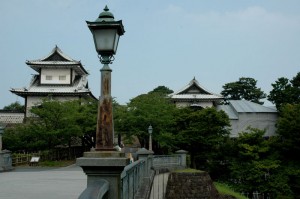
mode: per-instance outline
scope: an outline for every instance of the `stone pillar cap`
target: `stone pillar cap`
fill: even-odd
[[[144,148],[142,148],[138,150],[137,153],[139,155],[149,155],[154,154],[154,152],[146,149]]]
[[[184,150],[183,150],[179,150],[174,153],[181,154],[187,154],[189,152]]]

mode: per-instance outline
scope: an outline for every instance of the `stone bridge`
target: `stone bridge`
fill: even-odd
[[[103,157],[107,155],[99,157],[95,157],[92,155],[85,154],[84,157],[77,159],[77,165],[81,166],[87,176],[87,187],[79,197],[79,199],[98,199],[102,198],[113,199],[148,199],[164,198],[168,176],[168,172],[175,169],[186,168],[186,158],[187,152],[182,150],[177,151],[174,155],[162,156],[153,155],[153,152],[143,148],[138,151],[137,150],[138,160],[129,164],[126,162],[127,158],[117,156],[116,154],[109,154],[113,157]]]

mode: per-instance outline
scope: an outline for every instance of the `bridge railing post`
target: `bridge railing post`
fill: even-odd
[[[150,172],[151,168],[153,165],[153,156],[154,152],[152,151],[150,151],[144,148],[142,148],[137,151],[138,159],[142,159],[145,160],[146,164],[144,168],[145,169],[144,171],[144,175],[145,177],[149,177],[150,176]]]
[[[145,164],[143,168],[143,178],[140,188],[135,196],[135,199],[142,199],[149,198],[151,193],[151,189],[154,177],[154,171],[152,170],[153,162],[153,156],[154,152],[152,151],[150,151],[144,148],[137,150],[137,153],[139,161],[142,160],[144,160]]]
[[[186,159],[187,161],[187,156],[188,152],[184,150],[179,150],[175,152],[176,154],[180,155],[180,166],[184,167],[185,169],[187,167],[187,163]]]

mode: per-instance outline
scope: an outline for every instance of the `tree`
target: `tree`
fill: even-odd
[[[300,108],[300,104],[287,104],[282,107],[281,114],[277,122],[276,127],[277,125],[277,129],[276,133],[282,138],[281,146],[280,144],[281,152],[283,153],[283,157],[288,159],[291,160],[299,160],[298,155],[300,152],[300,145],[299,147],[300,139]]]
[[[225,100],[242,100],[242,99],[257,103],[259,104],[263,104],[264,103],[259,100],[266,98],[266,94],[259,88],[257,88],[256,83],[257,85],[257,80],[247,77],[243,77],[239,78],[239,81],[227,83],[223,86],[223,90],[224,89],[221,93],[225,98]]]
[[[38,116],[37,125],[44,127],[45,131],[43,132],[47,135],[48,141],[49,149],[53,149],[57,144],[70,146],[71,141],[72,137],[76,137],[80,135],[81,131],[80,126],[76,122],[75,117],[77,116],[80,105],[79,101],[69,101],[65,102],[55,101],[43,101],[42,106],[32,108],[31,112]]]
[[[175,92],[167,87],[163,86],[159,86],[157,87],[148,93],[148,94],[155,93],[160,93],[164,95],[167,95],[172,93]]]
[[[79,101],[77,100],[64,102],[56,101],[48,101],[44,100],[40,106],[32,108],[31,111],[37,117],[29,118],[25,124],[18,125],[8,130],[4,135],[4,137],[7,149],[16,150],[36,151],[39,150],[52,149],[57,146],[71,146],[72,139],[77,138],[82,138],[82,136],[91,132],[95,132],[96,124],[96,115],[94,110],[94,103],[87,101]],[[17,144],[12,143],[15,139]]]
[[[233,142],[232,149],[232,156],[229,162],[230,166],[230,176],[227,178],[232,180],[233,187],[240,192],[247,192],[251,194],[257,191],[265,195],[269,194],[271,198],[280,198],[285,195],[287,197],[292,195],[291,189],[288,183],[289,179],[286,174],[285,170],[281,165],[281,161],[277,159],[272,150],[272,141],[264,139],[263,136],[265,132],[264,130],[249,128],[248,131],[242,132],[237,139]]]
[[[293,87],[300,88],[300,72],[298,72],[296,76],[292,78],[294,79],[291,80],[291,82],[293,86]]]
[[[47,138],[47,134],[45,134],[45,129],[41,127],[43,126],[37,125],[33,121],[23,124],[19,124],[13,127],[7,128],[6,127],[5,132],[3,136],[3,142],[4,148],[8,149],[15,152],[18,151],[34,151],[45,150],[49,149],[48,147]]]
[[[123,146],[121,145],[125,143],[121,143],[122,136],[123,134],[126,135],[123,131],[126,131],[126,126],[124,122],[124,118],[126,118],[127,110],[128,110],[126,105],[121,105],[117,102],[114,99],[113,101],[113,116],[114,126],[114,130],[118,137],[118,146]],[[130,135],[129,138],[127,135],[126,139],[130,141],[128,142],[132,142]]]
[[[283,105],[288,104],[300,103],[300,72],[291,80],[287,79],[289,78],[282,77],[280,78],[272,84],[273,89],[271,90],[269,95],[268,96],[268,100],[275,104],[278,110],[280,110],[280,109]]]
[[[230,124],[229,119],[225,112],[221,111],[218,111],[214,108],[207,108],[200,110],[194,110],[190,108],[185,108],[181,109],[178,109],[177,113],[175,117],[175,128],[173,133],[177,142],[176,145],[182,149],[189,151],[191,155],[192,168],[199,168],[202,166],[208,166],[207,163],[212,162],[215,158],[219,150],[220,146],[229,135],[229,132],[227,128]]]
[[[16,101],[17,102],[11,103],[11,104],[4,107],[3,110],[12,111],[17,111],[24,112],[25,108],[24,105],[21,105],[20,102]]]
[[[136,97],[130,100],[126,107],[119,107],[116,113],[120,114],[119,116],[115,115],[115,118],[119,118],[115,122],[115,129],[119,131],[124,133],[122,134],[128,138],[132,138],[132,136],[136,136],[139,140],[142,147],[147,147],[149,135],[147,130],[149,125],[151,124],[153,128],[153,149],[156,150],[158,149],[158,141],[160,145],[164,145],[165,140],[160,137],[163,133],[168,132],[168,128],[173,124],[173,113],[176,108],[174,104],[170,102],[168,98],[160,93],[152,92],[148,94],[143,94]]]
[[[284,163],[284,167],[286,171],[286,176],[290,177],[289,178],[289,184],[294,194],[295,198],[299,198],[300,192],[300,186],[299,188],[300,180],[300,162],[299,158],[300,148],[299,144],[300,142],[300,133],[299,135],[300,129],[300,104],[294,104],[286,104],[281,106],[280,112],[280,116],[276,124],[277,128],[276,132],[278,136],[276,145],[275,145],[280,155],[280,160]]]

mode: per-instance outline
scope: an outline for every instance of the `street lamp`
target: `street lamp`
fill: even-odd
[[[153,129],[151,125],[148,127],[149,139],[149,151],[152,151],[152,135]]]
[[[119,39],[119,37],[125,33],[124,26],[123,28],[122,20],[118,21],[114,21],[114,16],[109,10],[107,6],[104,9],[104,10],[94,22],[92,22],[86,21],[89,28],[93,35],[94,42],[96,50],[99,56],[101,63],[105,64],[109,64],[110,63],[114,60],[113,55],[115,55],[117,50]]]
[[[109,10],[107,5],[96,20],[92,22],[86,21],[89,28],[93,35],[94,42],[97,53],[101,63],[104,64],[101,70],[101,93],[99,101],[97,122],[96,137],[96,151],[113,151],[114,149],[113,145],[114,137],[113,121],[112,104],[113,101],[111,95],[111,70],[108,64],[111,64],[114,59],[113,55],[115,55],[118,47],[119,37],[124,34],[125,31],[121,20],[117,21],[114,20],[114,16]]]

